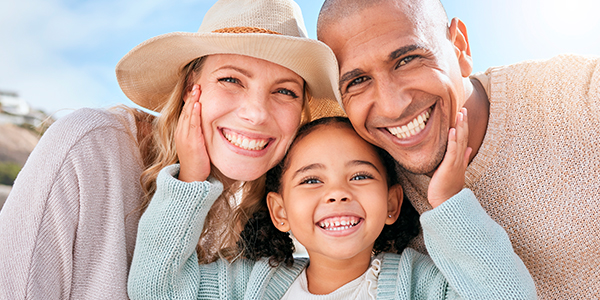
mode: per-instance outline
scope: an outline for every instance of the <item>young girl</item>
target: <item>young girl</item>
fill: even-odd
[[[434,209],[423,214],[420,219],[430,257],[405,248],[405,239],[394,236],[385,227],[398,222],[403,201],[402,188],[394,183],[394,165],[388,163],[389,157],[359,137],[346,119],[333,118],[317,120],[302,127],[281,164],[269,172],[268,186],[273,189],[262,202],[263,208],[246,224],[240,244],[244,257],[231,262],[221,259],[206,265],[198,265],[194,247],[199,237],[207,210],[221,190],[221,184],[210,177],[208,181],[187,183],[177,180],[179,166],[175,165],[166,168],[159,175],[156,195],[140,221],[137,244],[128,285],[129,296],[133,299],[164,298],[197,299],[498,299],[536,299],[536,293],[532,279],[519,257],[515,254],[504,230],[487,216],[470,191],[462,188],[468,155],[466,109],[457,115],[457,128],[450,131],[447,153],[442,164],[433,177],[428,196]],[[294,259],[291,255],[293,246],[286,232],[290,231],[307,249],[309,259]],[[404,219],[408,232],[414,232],[415,225]],[[267,206],[271,222],[265,220]],[[381,251],[397,252],[375,255]],[[282,233],[273,234],[275,228]]]

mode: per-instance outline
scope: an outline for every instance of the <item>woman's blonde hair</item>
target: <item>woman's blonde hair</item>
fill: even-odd
[[[198,259],[201,264],[213,262],[220,257],[233,261],[241,254],[237,244],[242,230],[247,221],[260,206],[260,201],[264,196],[265,174],[253,181],[243,182],[230,179],[221,174],[215,167],[211,167],[211,176],[222,182],[224,187],[224,191],[211,208],[206,218],[203,231],[197,246]],[[146,169],[142,173],[140,181],[145,195],[140,208],[141,212],[145,210],[156,190],[156,179],[160,170],[167,166],[178,163],[178,157],[174,139],[178,121],[184,104],[183,97],[189,92],[200,75],[204,62],[206,56],[192,60],[182,69],[177,83],[164,105],[159,108],[161,115],[153,120],[152,133],[140,142],[140,149]],[[311,99],[309,90],[305,82],[301,124],[310,121],[310,112],[308,103]],[[236,201],[240,198],[244,201]]]

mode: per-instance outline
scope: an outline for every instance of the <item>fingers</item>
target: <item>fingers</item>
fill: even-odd
[[[195,111],[195,107],[199,104],[199,98],[200,94],[198,85],[194,85],[191,91],[186,94],[184,100],[184,105],[182,109],[176,131],[176,136],[183,138],[189,137],[190,132],[189,130],[191,125],[199,126],[199,110]],[[195,114],[198,119],[192,120]]]
[[[179,180],[187,182],[207,180],[206,179],[210,173],[210,161],[205,146],[201,123],[201,104],[199,101],[201,93],[199,85],[194,85],[191,91],[185,95],[184,100],[185,102],[180,115],[175,134],[175,141],[177,153],[180,165]]]
[[[463,107],[457,115],[456,126],[454,129],[451,129],[449,134],[448,151],[453,155],[457,165],[466,168],[468,161],[467,150],[469,155],[472,150],[469,150],[468,143],[469,133],[468,122],[467,109]]]
[[[469,133],[467,109],[463,107],[457,115],[456,134],[456,139],[458,147],[458,153],[463,153],[466,151],[468,142]]]
[[[447,150],[442,162],[433,175],[428,190],[428,199],[432,207],[436,207],[460,191],[464,185],[465,172],[468,165],[470,155],[472,151],[471,147],[468,147],[468,140],[469,136],[468,125],[467,110],[463,107],[457,115],[456,124],[455,128],[450,128],[448,134]]]

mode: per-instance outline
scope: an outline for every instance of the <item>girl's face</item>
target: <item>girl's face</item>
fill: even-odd
[[[312,262],[327,260],[334,262],[342,260],[369,259],[375,241],[381,232],[385,224],[392,224],[397,217],[401,200],[397,196],[398,185],[388,192],[385,169],[374,148],[357,135],[352,128],[326,125],[308,134],[290,149],[289,165],[282,177],[281,194],[270,193],[267,199],[273,220],[279,230],[286,231],[290,229],[299,242],[305,246]]]
[[[200,76],[195,83],[200,86],[200,95],[202,126],[207,151],[212,164],[226,176],[234,180],[251,181],[261,176],[282,159],[300,123],[304,92],[304,80],[294,72],[282,66],[263,60],[240,55],[224,54],[208,55],[205,61]]]

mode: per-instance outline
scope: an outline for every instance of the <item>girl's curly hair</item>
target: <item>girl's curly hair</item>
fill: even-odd
[[[249,219],[241,233],[241,239],[237,242],[243,257],[254,260],[258,260],[267,256],[271,265],[276,266],[283,262],[290,267],[293,263],[294,244],[289,232],[280,232],[272,223],[266,201],[266,195],[270,192],[280,192],[282,174],[289,168],[289,158],[287,154],[282,161],[268,172],[266,176],[265,195],[261,201],[262,207]],[[402,203],[400,215],[394,224],[385,225],[381,233],[374,243],[373,255],[383,252],[401,253],[412,239],[418,235],[420,231],[419,215],[404,194],[405,201]],[[302,126],[298,132],[288,151],[292,149],[300,140],[320,127],[331,126],[353,128],[347,117],[325,117],[313,121]],[[397,163],[386,151],[378,147],[373,146],[385,167],[388,187],[398,184]]]

